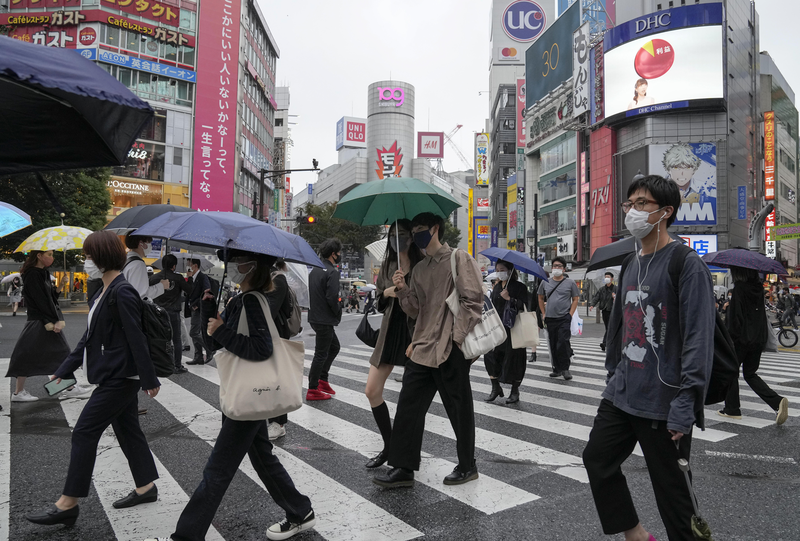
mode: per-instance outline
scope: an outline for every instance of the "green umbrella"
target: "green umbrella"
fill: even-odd
[[[399,219],[412,219],[420,213],[431,212],[445,219],[461,204],[448,193],[427,182],[415,178],[392,177],[362,184],[351,191],[339,201],[333,217],[347,220],[363,226],[372,225],[384,225],[393,223]]]

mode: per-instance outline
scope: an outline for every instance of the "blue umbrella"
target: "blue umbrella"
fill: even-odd
[[[104,70],[74,50],[40,46],[0,36],[0,126],[5,127],[0,134],[0,175],[16,174],[25,172],[119,165],[124,162],[133,142],[139,134],[145,122],[154,116],[151,107]]]
[[[308,243],[299,236],[288,233],[270,225],[238,213],[230,212],[168,212],[154,219],[135,231],[134,235],[162,238],[179,241],[185,245],[209,248],[234,249],[279,257],[287,260],[319,267],[323,267],[323,263]]]
[[[766,274],[787,275],[788,273],[784,267],[778,262],[759,253],[744,249],[734,248],[706,254],[701,257],[707,264],[725,268],[736,267],[746,268],[756,270]]]
[[[29,226],[32,224],[30,216],[18,208],[8,203],[0,202],[0,237],[3,237]]]
[[[540,265],[524,253],[508,249],[494,247],[485,250],[479,253],[492,261],[502,260],[511,263],[515,268],[536,276],[548,282],[547,275]]]

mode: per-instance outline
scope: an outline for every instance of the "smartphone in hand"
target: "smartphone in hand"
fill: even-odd
[[[77,383],[76,379],[72,378],[62,379],[60,383],[58,383],[58,377],[44,384],[44,387],[47,392],[49,396],[53,396],[73,386]]]

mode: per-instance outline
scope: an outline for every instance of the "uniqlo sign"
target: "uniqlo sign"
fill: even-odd
[[[231,211],[233,207],[234,180],[237,174],[235,163],[235,146],[237,110],[238,61],[241,1],[237,0],[217,0],[204,3],[204,14],[199,20],[197,41],[205,44],[198,50],[196,108],[192,194],[192,208],[209,211]]]
[[[764,161],[765,173],[764,200],[775,200],[775,137],[774,130],[775,124],[774,111],[768,111],[764,113]]]

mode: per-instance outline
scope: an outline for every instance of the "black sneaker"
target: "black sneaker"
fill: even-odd
[[[186,373],[190,370],[183,365],[176,367],[174,367],[174,374],[181,374]]]
[[[316,522],[315,516],[312,509],[300,523],[295,523],[286,519],[269,527],[266,533],[268,539],[274,541],[285,540],[303,531],[313,528]]]
[[[549,377],[554,378],[560,377],[562,374],[562,372],[560,371],[555,370],[549,374]]]
[[[569,371],[570,370],[564,370],[561,374],[565,380],[569,381],[569,380],[573,379],[573,377]]]

